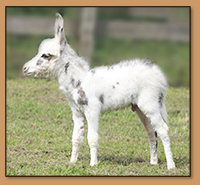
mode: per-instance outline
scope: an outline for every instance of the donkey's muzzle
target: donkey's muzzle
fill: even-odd
[[[29,67],[23,67],[23,72],[24,76],[29,76],[33,73],[32,72],[28,72]]]

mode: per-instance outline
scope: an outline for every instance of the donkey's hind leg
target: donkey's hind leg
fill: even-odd
[[[152,164],[157,164],[157,132],[155,132],[148,119],[140,109],[136,106],[136,112],[139,117],[141,122],[144,126],[145,129],[147,133],[150,145],[150,157],[151,155],[150,162]]]
[[[151,119],[150,117],[151,123],[156,131],[157,131],[158,136],[161,140],[163,144],[165,152],[167,163],[167,165],[168,169],[175,168],[175,163],[174,163],[172,154],[170,144],[170,139],[168,135],[168,127],[166,123],[164,121],[160,115],[157,115],[155,112],[155,115],[151,115]]]
[[[162,105],[157,101],[153,101],[153,98],[150,98],[146,99],[144,97],[142,101],[138,101],[138,106],[139,108],[145,115],[149,120],[149,122],[151,125],[154,131],[156,131],[158,136],[161,140],[163,144],[167,161],[167,165],[168,169],[175,168],[175,164],[173,160],[170,144],[170,140],[168,134],[168,127],[166,122],[164,121],[166,120],[165,115],[166,110],[165,109],[164,102],[163,100]],[[148,104],[144,103],[147,102],[148,102]],[[151,134],[153,135],[152,132]],[[148,100],[150,101],[147,101]],[[150,105],[152,106],[149,106]]]

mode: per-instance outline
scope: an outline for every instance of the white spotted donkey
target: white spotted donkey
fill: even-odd
[[[90,69],[88,64],[83,58],[79,57],[73,49],[69,45],[65,37],[63,18],[57,12],[56,17],[54,32],[55,30],[55,38],[51,39],[45,39],[39,47],[38,54],[31,60],[23,65],[23,72],[25,76],[29,76],[34,75],[35,77],[40,76],[50,77],[56,80],[59,86],[59,89],[66,95],[73,114],[74,127],[72,139],[73,148],[72,151],[71,162],[74,163],[77,161],[79,150],[83,141],[84,123],[86,118],[88,125],[88,141],[90,148],[91,158],[90,165],[92,166],[97,165],[97,150],[99,137],[98,132],[99,117],[101,112],[122,108],[130,106],[138,115],[147,132],[150,144],[150,164],[157,164],[157,134],[160,138],[164,146],[168,169],[175,168],[175,164],[173,160],[172,153],[170,147],[170,140],[168,135],[167,116],[164,99],[167,85],[166,79],[160,69],[155,65],[150,63],[149,61],[137,59],[122,62],[116,65],[99,67]]]

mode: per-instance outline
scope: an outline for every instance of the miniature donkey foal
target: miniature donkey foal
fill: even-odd
[[[23,72],[25,76],[49,76],[57,81],[60,90],[66,95],[73,114],[74,127],[72,139],[73,148],[72,151],[71,162],[74,163],[77,161],[79,149],[83,141],[84,123],[86,118],[88,125],[88,141],[90,148],[91,158],[90,165],[92,166],[97,165],[97,149],[99,136],[98,135],[98,125],[100,113],[109,110],[113,110],[130,106],[138,115],[147,132],[150,144],[151,164],[157,164],[157,134],[160,138],[164,146],[168,169],[175,168],[170,147],[170,140],[168,135],[167,116],[164,99],[167,83],[165,78],[160,69],[155,65],[150,63],[149,61],[136,59],[122,62],[118,64],[110,66],[98,67],[90,70],[88,63],[78,56],[74,50],[68,45],[64,32],[64,24],[61,15],[57,13],[54,30],[55,32],[55,38],[51,39],[45,39],[39,46],[38,54],[31,60],[23,65]]]

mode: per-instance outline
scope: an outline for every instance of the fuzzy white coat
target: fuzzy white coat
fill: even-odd
[[[47,39],[42,42],[39,48],[37,55],[23,66],[23,72],[25,76],[49,76],[53,78],[57,81],[60,90],[66,95],[73,114],[74,127],[72,139],[73,148],[72,152],[71,161],[73,164],[77,161],[79,149],[83,141],[84,123],[86,118],[88,125],[88,142],[90,147],[91,159],[90,165],[92,166],[97,165],[97,150],[99,137],[98,132],[99,116],[101,112],[117,109],[130,106],[138,115],[147,132],[150,144],[151,164],[157,164],[157,135],[159,136],[163,143],[166,156],[168,169],[175,168],[175,167],[170,146],[170,140],[168,134],[167,115],[164,98],[167,85],[165,77],[159,68],[155,65],[146,60],[136,59],[122,62],[118,64],[110,66],[97,67],[93,69],[90,69],[88,64],[80,57],[76,53],[67,43],[64,32],[63,25],[64,25],[63,20],[60,14],[56,14],[55,31],[55,38],[51,39]]]

